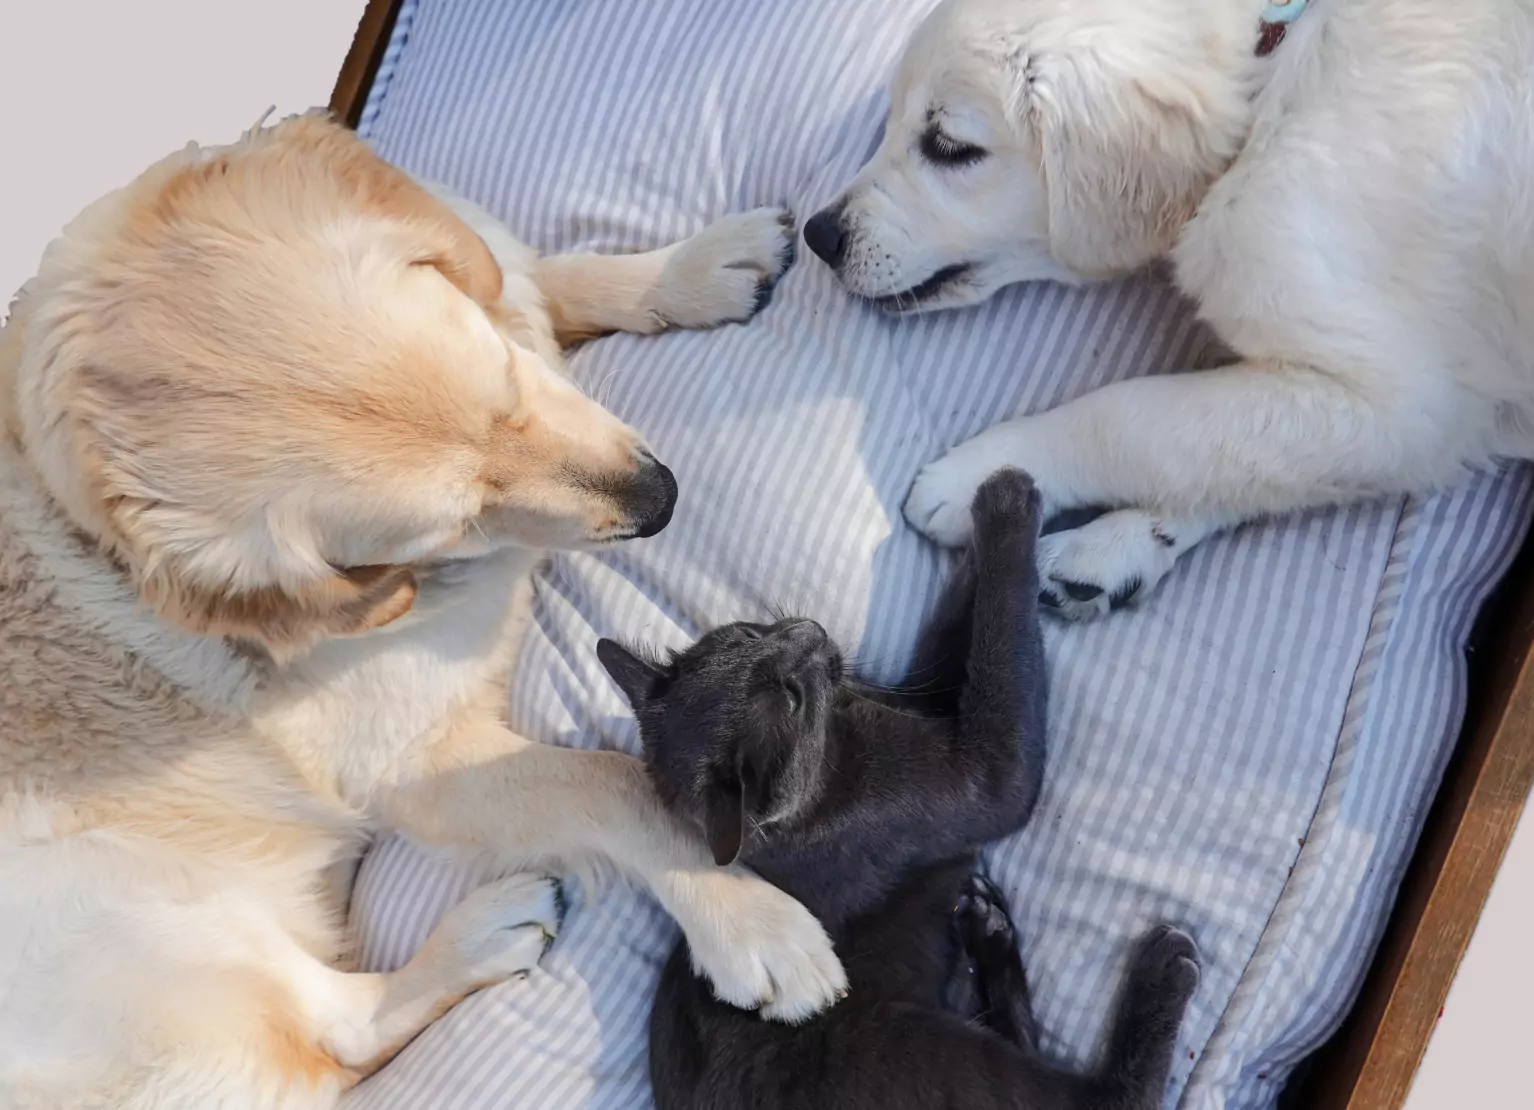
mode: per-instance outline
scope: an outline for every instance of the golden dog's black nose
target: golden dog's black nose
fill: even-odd
[[[672,517],[678,494],[678,486],[672,471],[657,460],[647,450],[640,454],[639,470],[625,492],[635,526],[632,535],[638,538],[646,538],[657,534],[668,525]]]
[[[805,223],[803,233],[805,242],[812,252],[834,269],[839,266],[845,255],[846,239],[842,224],[843,209],[839,204],[819,211]]]

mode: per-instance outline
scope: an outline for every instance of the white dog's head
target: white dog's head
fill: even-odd
[[[1129,272],[1164,252],[1238,148],[1245,131],[1261,3],[1253,0],[945,0],[916,31],[892,82],[886,131],[876,153],[838,200],[806,222],[805,243],[831,267],[849,291],[893,311],[921,311],[977,303],[1009,283],[1040,279],[1076,282]]]

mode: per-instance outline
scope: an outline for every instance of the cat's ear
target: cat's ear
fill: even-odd
[[[737,779],[725,784],[717,784],[708,795],[706,802],[706,830],[710,848],[718,865],[725,866],[733,863],[739,856],[745,840],[748,815],[757,811],[761,795],[760,777],[752,761],[744,753],[740,757]]]
[[[597,656],[610,676],[623,692],[633,708],[639,709],[655,695],[660,684],[669,677],[669,672],[653,661],[631,652],[615,641],[604,638],[597,643]]]
[[[746,804],[741,784],[737,782],[715,784],[708,792],[705,801],[705,830],[710,849],[717,865],[726,866],[734,863],[740,853],[745,834]]]

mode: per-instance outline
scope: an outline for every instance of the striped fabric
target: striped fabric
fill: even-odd
[[[1531,516],[1530,477],[1520,469],[1439,498],[1377,503],[1250,527],[1197,549],[1142,608],[1087,627],[1048,627],[1054,694],[1047,790],[1031,828],[990,852],[990,867],[1012,896],[1049,1052],[1074,1063],[1094,1057],[1132,937],[1158,918],[1189,926],[1208,959],[1167,1104],[1207,1110],[1269,1106],[1291,1067],[1335,1026],[1357,987],[1461,719],[1465,695],[1463,647],[1475,609],[1505,567]],[[561,556],[537,583],[536,616],[509,701],[515,727],[548,743],[636,750],[633,724],[593,656],[600,634],[678,645],[714,623],[785,608],[815,615],[879,677],[896,676],[944,574],[944,557],[904,526],[897,509],[920,463],[1009,414],[1046,408],[1124,375],[1187,368],[1204,345],[1180,301],[1152,276],[1080,292],[1047,286],[1013,289],[982,309],[896,322],[849,301],[813,259],[790,272],[770,309],[748,326],[652,339],[616,336],[583,348],[571,363],[578,380],[646,434],[680,479],[682,501],[666,533],[601,556]],[[732,211],[781,202],[806,215],[833,196],[873,147],[883,111],[882,85],[907,35],[934,0],[419,0],[407,2],[364,118],[364,131],[388,159],[475,198],[543,250],[656,248]],[[674,927],[645,895],[620,886],[582,897],[540,973],[469,998],[352,1097],[355,1108],[646,1108],[646,1025],[652,987]],[[367,859],[355,898],[355,929],[368,967],[397,967],[475,878],[396,839]]]

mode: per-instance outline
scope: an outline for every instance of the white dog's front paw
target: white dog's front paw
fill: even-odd
[[[971,508],[974,495],[986,475],[976,476],[952,465],[947,457],[923,468],[919,473],[903,506],[904,515],[911,525],[930,539],[943,546],[956,547],[967,543],[973,531]]]
[[[1043,606],[1068,619],[1080,621],[1098,618],[1140,599],[1170,572],[1180,552],[1178,540],[1156,516],[1137,510],[1111,511],[1077,528],[1041,536],[1036,548]]]
[[[974,531],[971,510],[976,493],[989,477],[1002,469],[1013,468],[1027,472],[1038,487],[1042,501],[1041,511],[1046,518],[1055,511],[1047,488],[1040,482],[1038,470],[1021,450],[1020,421],[996,427],[952,449],[940,459],[926,465],[918,474],[904,505],[904,514],[911,525],[938,544],[951,547],[964,546]]]
[[[759,1009],[765,1019],[794,1023],[804,1021],[828,1007],[847,992],[845,971],[819,921],[799,902],[763,880],[743,872],[722,869],[702,880],[695,893],[696,911],[681,921],[689,946],[695,971],[711,980],[716,997],[741,1009]]]
[[[792,214],[781,208],[762,208],[722,218],[673,248],[647,306],[665,327],[698,329],[748,320],[768,304],[776,282],[794,261],[795,228]]]
[[[558,879],[532,874],[519,874],[481,886],[449,912],[427,942],[437,948],[437,956],[452,964],[451,976],[462,984],[464,990],[478,989],[524,973],[536,967],[561,928],[567,902]]]

